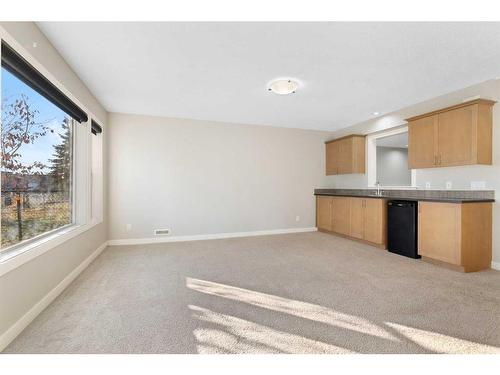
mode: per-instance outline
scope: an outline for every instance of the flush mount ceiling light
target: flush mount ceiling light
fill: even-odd
[[[373,112],[373,115],[377,116],[378,114],[379,116],[380,112]]]
[[[295,93],[299,86],[299,84],[297,81],[290,79],[277,79],[279,80],[272,81],[268,86],[268,91],[270,91],[276,94],[281,95],[285,95]]]

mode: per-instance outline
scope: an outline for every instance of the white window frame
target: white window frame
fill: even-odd
[[[90,191],[91,195],[90,200],[90,219],[93,224],[98,224],[103,222],[104,200],[103,156],[103,133],[99,133],[95,135],[91,133],[90,138],[90,156],[91,160],[90,173]]]
[[[90,120],[82,124],[75,122],[73,129],[74,142],[73,147],[73,205],[74,219],[72,224],[54,230],[43,234],[35,238],[10,247],[5,251],[0,252],[0,276],[1,276],[75,237],[87,231],[103,221],[91,220],[91,165],[90,118],[93,118],[101,124],[105,123],[89,110],[70,92],[42,65],[14,38],[0,26],[0,40],[3,40],[13,48],[35,68],[81,108],[87,113]]]
[[[366,136],[367,171],[367,182],[369,188],[377,188],[377,154],[376,143],[377,139],[408,132],[408,126],[405,126],[394,128],[379,132],[370,134]],[[416,169],[411,169],[411,185],[397,186],[386,186],[380,185],[380,188],[387,189],[417,189],[416,173]]]

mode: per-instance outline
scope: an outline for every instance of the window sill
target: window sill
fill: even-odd
[[[97,222],[93,222],[83,225],[72,225],[61,229],[47,236],[19,248],[8,250],[4,253],[0,253],[0,277],[9,272],[19,267],[37,257],[81,234],[89,230],[100,223]]]

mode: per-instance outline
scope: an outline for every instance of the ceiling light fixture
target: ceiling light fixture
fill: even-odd
[[[268,91],[271,91],[276,94],[281,95],[285,95],[295,93],[299,86],[299,84],[297,81],[290,79],[277,79],[279,80],[272,81],[268,86]]]
[[[373,115],[378,116],[380,113],[381,112],[373,112]]]

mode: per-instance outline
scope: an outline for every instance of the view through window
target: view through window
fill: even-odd
[[[1,92],[1,249],[5,248],[67,225],[73,223],[72,184],[73,160],[73,119],[51,102],[32,89],[2,67]]]

